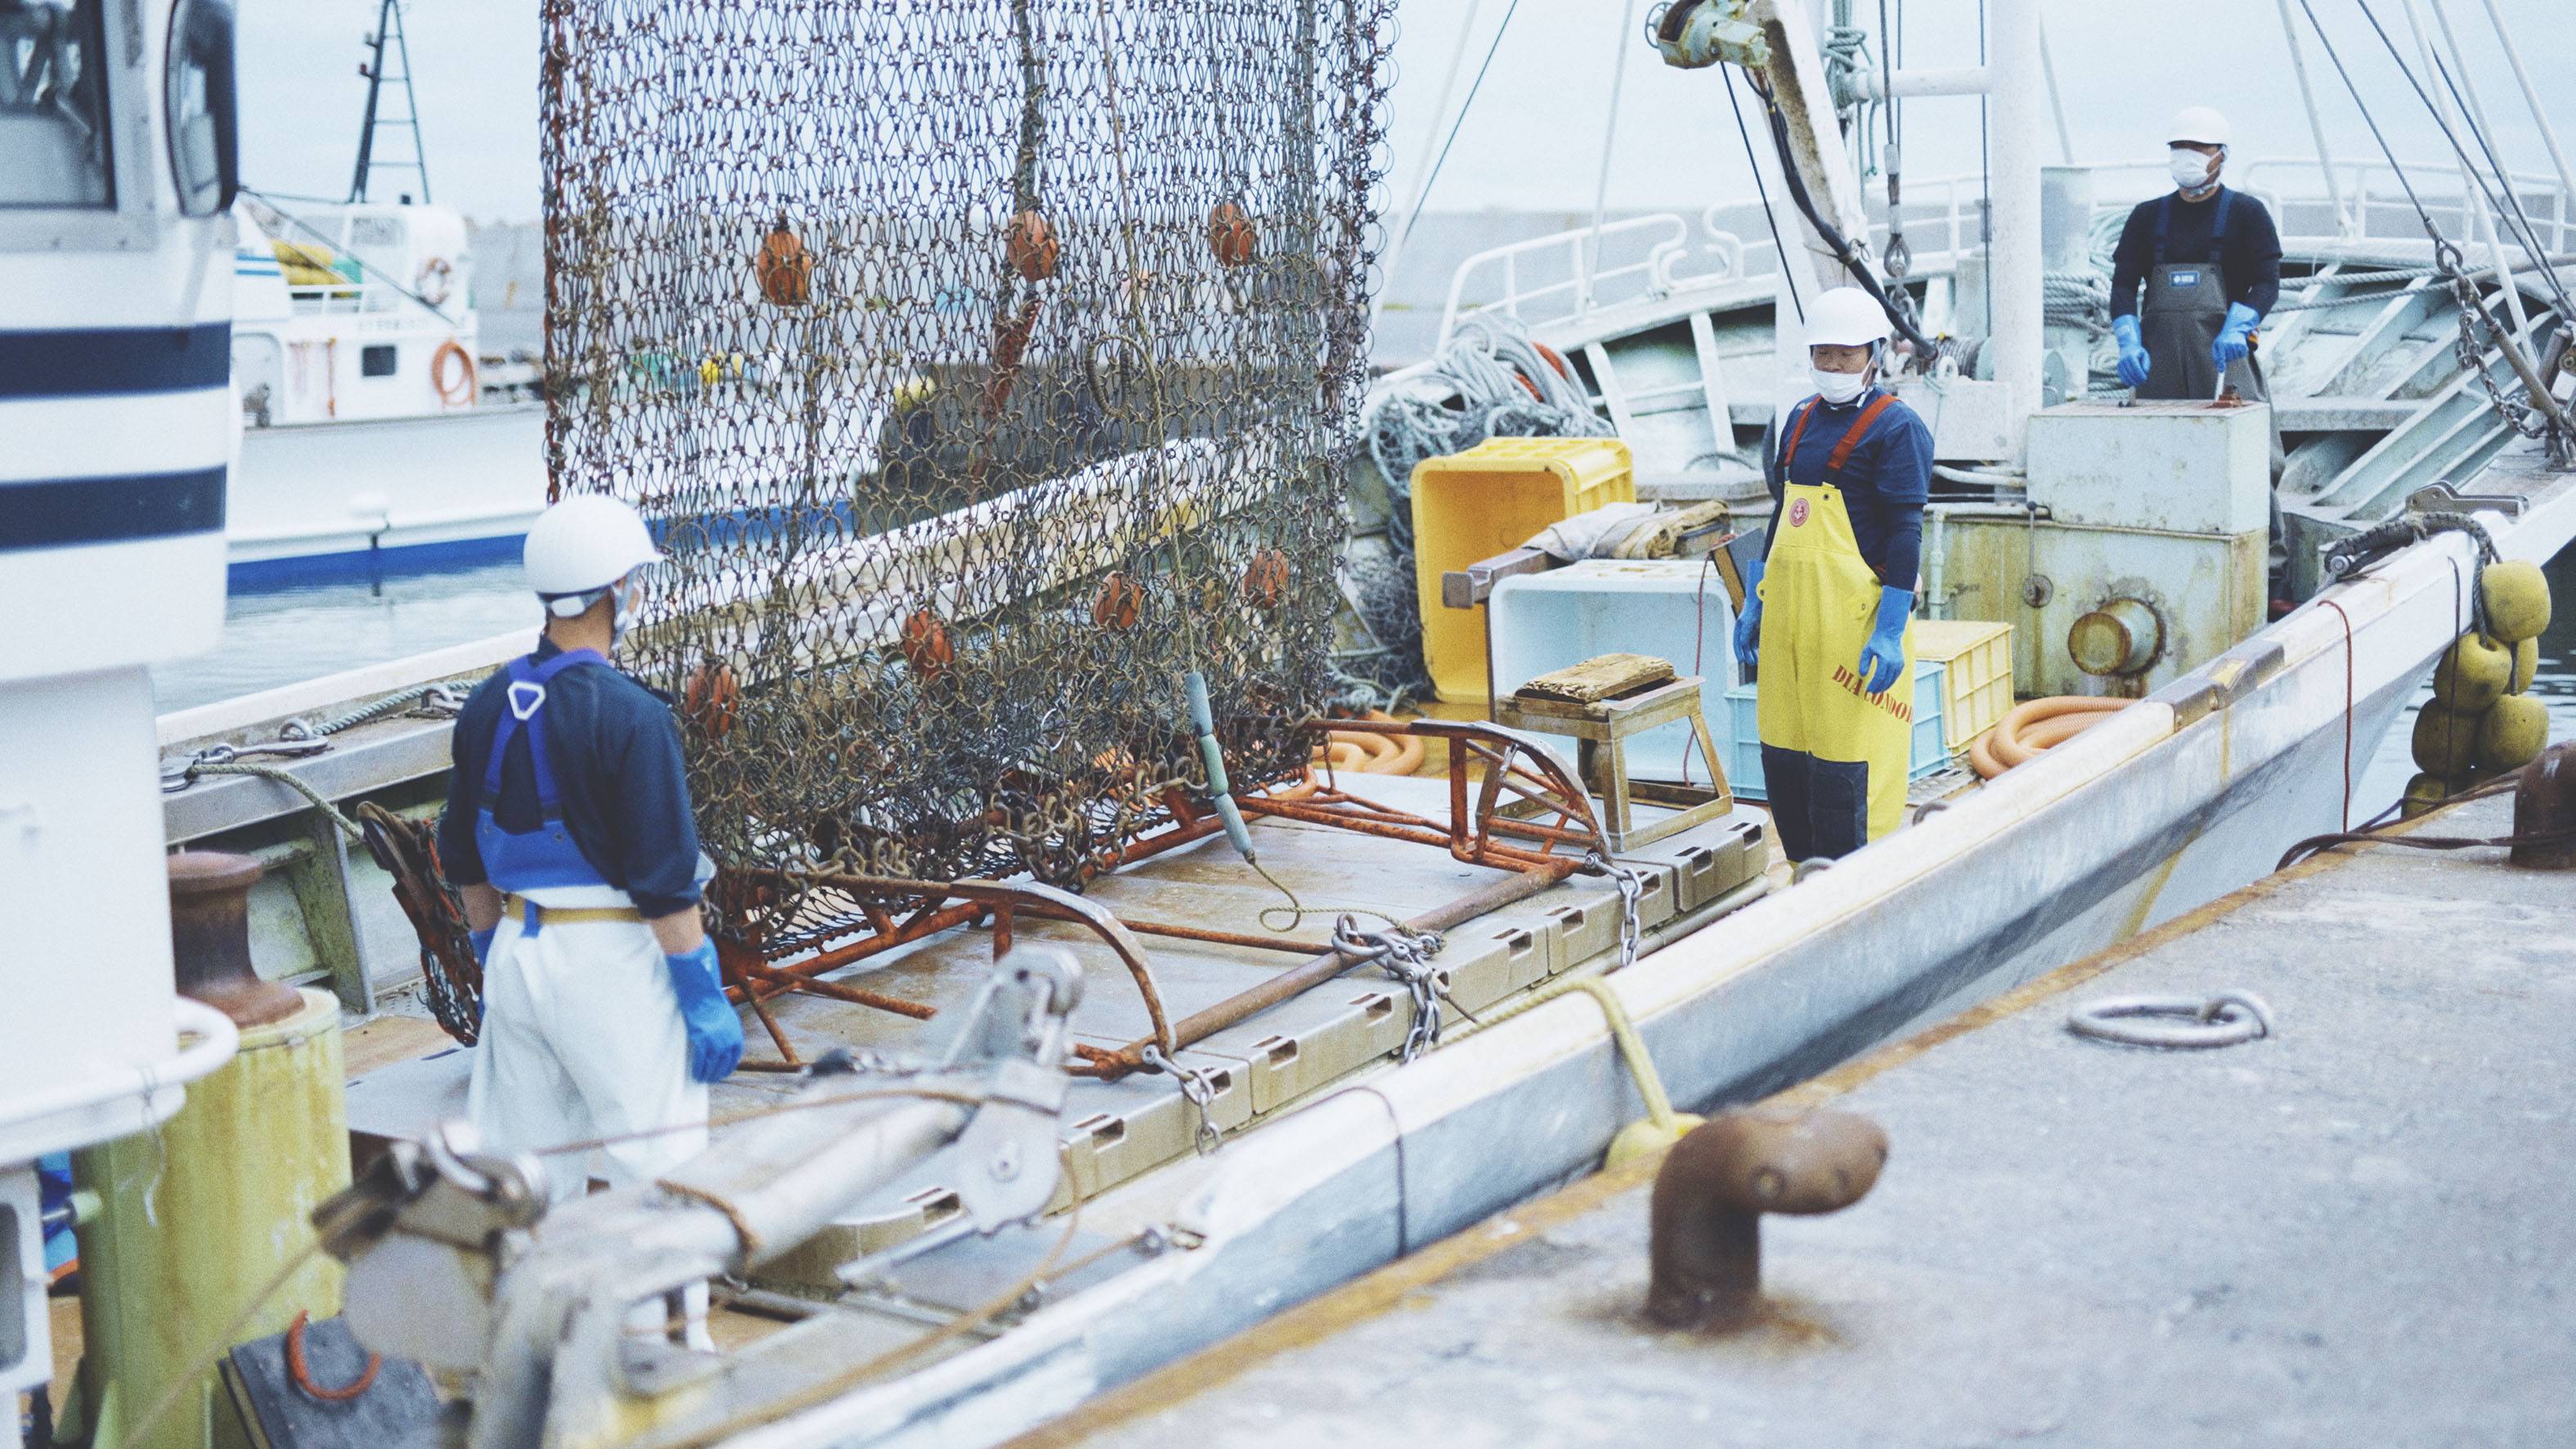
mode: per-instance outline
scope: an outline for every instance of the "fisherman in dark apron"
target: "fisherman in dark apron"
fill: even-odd
[[[2248,402],[2269,402],[2265,381],[2255,353],[2254,330],[2279,299],[2281,248],[2273,219],[2260,200],[2219,184],[2230,134],[2226,120],[2214,110],[2197,106],[2177,114],[2169,135],[2170,166],[2177,190],[2134,208],[2115,252],[2110,310],[2120,354],[2119,375],[2140,400],[2212,400],[2224,384]],[[2277,481],[2284,462],[2277,420],[2273,430],[2272,472]]]

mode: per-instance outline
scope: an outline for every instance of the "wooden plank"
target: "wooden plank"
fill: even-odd
[[[1612,699],[1673,680],[1677,672],[1670,661],[1638,654],[1620,653],[1598,656],[1582,663],[1535,677],[1520,687],[1515,696],[1525,701],[1567,701],[1588,704]]]

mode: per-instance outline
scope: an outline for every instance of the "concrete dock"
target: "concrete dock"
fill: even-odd
[[[1647,1165],[1585,1178],[1111,1394],[1018,1445],[1529,1445],[2406,1444],[2568,1445],[2576,1433],[2576,874],[2513,869],[2498,848],[2441,853],[2376,844],[2323,855],[1785,1094],[1874,1118],[1893,1146],[1875,1193],[1837,1216],[1765,1220],[1766,1318],[1735,1334],[1657,1333],[1645,1325]],[[2242,1045],[2180,1052],[2105,1044],[2069,1032],[2070,1010],[2115,994],[2207,996],[2253,991],[2271,1006],[2273,1033]],[[2418,835],[2493,837],[2511,830],[2510,797],[2465,803],[2402,828]]]

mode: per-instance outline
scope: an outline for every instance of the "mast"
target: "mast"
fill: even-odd
[[[364,40],[372,52],[370,61],[362,64],[359,73],[370,81],[348,201],[353,203],[366,201],[371,172],[376,168],[413,171],[418,177],[420,202],[431,201],[415,95],[411,83],[406,36],[402,25],[400,0],[380,0],[379,23]],[[375,160],[375,139],[380,126],[409,130],[411,145],[410,159]],[[405,110],[401,116],[382,116],[379,107],[387,80],[399,82]],[[386,68],[389,44],[399,72],[389,76]]]

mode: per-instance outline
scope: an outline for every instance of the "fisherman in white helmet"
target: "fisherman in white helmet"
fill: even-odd
[[[2179,112],[2169,128],[2169,157],[2175,190],[2133,209],[2115,252],[2110,309],[2119,350],[2119,378],[2142,400],[2212,400],[2221,378],[2248,402],[2268,399],[2254,350],[2254,330],[2278,300],[2282,250],[2274,221],[2260,200],[2225,187],[2219,179],[2228,155],[2230,128],[2218,111],[2196,106]]]
[[[1734,636],[1737,657],[1749,669],[1758,665],[1757,712],[1764,785],[1776,832],[1790,860],[1841,857],[1896,828],[1904,806],[1912,750],[1913,658],[1909,630],[1934,451],[1930,430],[1908,405],[1876,387],[1891,327],[1885,308],[1861,288],[1830,289],[1808,305],[1805,326],[1816,393],[1788,413],[1768,476],[1775,507],[1762,558],[1747,569],[1747,599]]]
[[[584,1192],[594,1163],[612,1188],[651,1181],[707,1145],[708,1084],[725,1079],[740,1061],[743,1037],[698,910],[711,869],[698,849],[677,724],[666,701],[611,665],[609,655],[642,604],[647,574],[663,557],[636,511],[614,498],[584,495],[560,501],[537,520],[524,541],[525,574],[547,615],[538,648],[485,680],[460,711],[452,737],[453,778],[438,837],[441,867],[460,891],[483,974],[483,1021],[471,1071],[468,1111],[486,1149],[506,1154],[605,1139],[602,1149],[543,1157],[556,1201]],[[675,1305],[693,1346],[706,1347],[704,1285],[639,1305],[630,1319],[639,1333],[661,1334]]]

